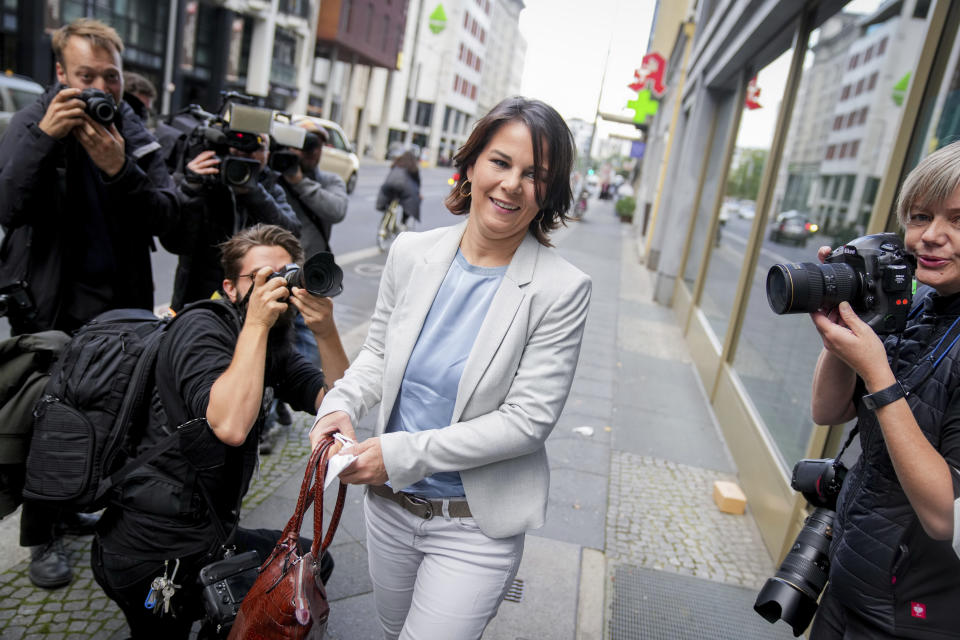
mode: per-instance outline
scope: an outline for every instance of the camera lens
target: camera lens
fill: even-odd
[[[817,608],[817,601],[828,579],[829,565],[828,551],[833,535],[834,511],[824,508],[818,508],[806,520],[804,526],[774,577],[767,580],[760,592],[754,605],[754,610],[770,623],[774,623],[781,618],[791,626],[795,636],[799,637],[808,626]]]
[[[303,274],[304,288],[313,295],[331,297],[338,295],[343,289],[342,285],[343,273],[341,268],[335,263],[333,255],[327,252],[320,252],[309,258],[304,265]]]
[[[222,166],[224,181],[228,184],[234,186],[242,186],[253,180],[253,169],[249,163],[241,161],[236,161],[243,159],[228,158],[223,161]]]
[[[777,314],[808,313],[823,308],[833,308],[843,301],[851,302],[859,292],[859,279],[853,267],[844,263],[801,263],[797,264],[774,264],[768,272],[766,283],[767,300],[772,310]]]
[[[100,123],[106,125],[113,122],[115,110],[112,105],[105,100],[97,100],[91,107],[92,117]]]

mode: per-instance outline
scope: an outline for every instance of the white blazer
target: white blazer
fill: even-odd
[[[387,475],[396,492],[436,472],[459,471],[471,511],[480,529],[490,537],[509,537],[544,524],[550,476],[544,443],[557,421],[567,399],[576,368],[592,287],[590,278],[528,234],[515,253],[492,302],[463,370],[450,426],[416,433],[400,432],[384,433],[409,359],[440,286],[456,254],[467,223],[420,233],[402,233],[396,240],[388,256],[367,338],[357,358],[322,402],[318,415],[346,411],[354,424],[379,402],[379,410],[375,433],[379,436]]]

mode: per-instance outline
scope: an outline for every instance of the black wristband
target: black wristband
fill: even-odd
[[[902,398],[906,395],[899,381],[896,381],[893,385],[871,394],[864,395],[861,400],[866,407],[871,410],[875,410]]]

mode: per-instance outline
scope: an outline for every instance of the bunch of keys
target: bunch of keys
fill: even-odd
[[[172,575],[168,578],[167,574],[169,561],[165,559],[164,566],[164,574],[155,578],[152,582],[144,604],[145,608],[158,613],[162,610],[163,614],[169,614],[171,601],[176,591],[181,586],[173,583],[179,568],[180,561],[177,557]],[[158,598],[162,598],[162,608],[156,607]]]

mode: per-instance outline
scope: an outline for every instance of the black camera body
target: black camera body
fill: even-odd
[[[235,620],[243,599],[256,580],[261,561],[256,551],[247,551],[204,566],[199,572],[198,581],[202,588],[203,605],[208,620],[217,625],[218,631],[230,628]]]
[[[35,322],[36,318],[36,307],[28,284],[24,281],[16,281],[0,287],[0,317],[9,317],[19,324]]]
[[[883,233],[859,237],[833,251],[824,264],[812,263],[774,264],[769,270],[766,282],[767,301],[776,314],[808,313],[821,309],[832,309],[843,301],[849,302],[857,315],[878,334],[900,333],[905,328],[913,293],[913,276],[915,269],[915,258],[907,253],[901,239],[895,233]]]
[[[817,601],[827,582],[830,568],[829,548],[833,538],[836,502],[848,469],[836,459],[804,459],[795,464],[791,479],[791,487],[803,495],[814,511],[806,520],[793,545],[773,577],[767,580],[759,593],[753,609],[771,624],[782,618],[791,626],[795,637],[799,637],[809,625],[817,608]]]
[[[333,297],[339,295],[343,289],[342,283],[343,275],[342,269],[335,263],[333,254],[326,252],[319,252],[308,259],[302,267],[292,263],[285,266],[282,271],[272,273],[267,279],[283,278],[288,288],[293,287],[304,289],[313,295],[323,297]]]
[[[116,121],[118,117],[118,108],[114,100],[113,96],[100,90],[93,88],[86,88],[80,93],[79,98],[85,102],[85,113],[97,122],[107,128]]]

